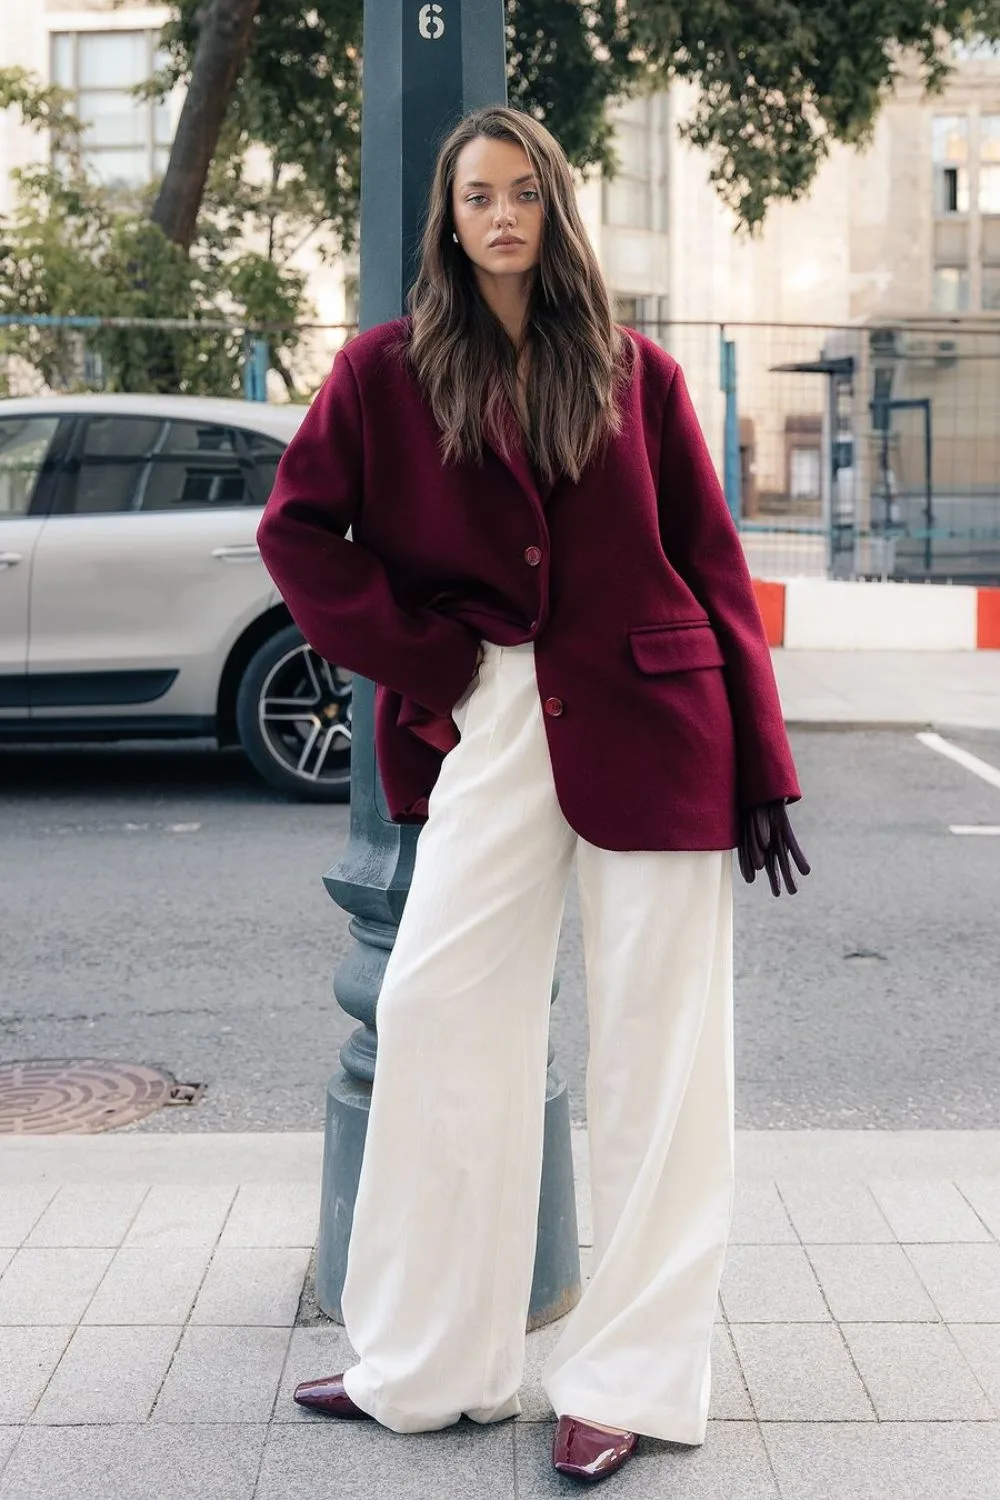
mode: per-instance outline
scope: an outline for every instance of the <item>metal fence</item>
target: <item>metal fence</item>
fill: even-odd
[[[818,325],[668,323],[636,325],[677,357],[683,366],[755,573],[764,577],[814,576],[1000,583],[1000,320],[968,317],[834,327]]]
[[[756,576],[908,579],[1000,583],[1000,318],[968,317],[847,326],[672,321],[634,324],[680,360]],[[42,319],[0,317],[0,394],[27,394],[45,390],[167,390],[268,400],[308,400],[325,376],[337,348],[358,331],[355,324],[310,324],[294,328],[248,328],[224,320]]]
[[[118,392],[164,393],[230,397],[262,401],[308,401],[329,370],[336,348],[357,330],[354,324],[307,324],[289,328],[278,325],[251,327],[219,317],[195,320],[113,317],[0,315],[0,396],[25,396],[49,393]]]

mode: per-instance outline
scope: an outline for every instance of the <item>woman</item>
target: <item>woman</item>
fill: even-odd
[[[710,1344],[733,1195],[731,851],[738,843],[744,876],[766,867],[775,895],[808,868],[789,830],[784,805],[800,796],[748,570],[677,364],[650,340],[616,327],[560,147],[543,127],[517,111],[490,107],[464,119],[440,150],[410,317],[370,330],[346,346],[283,458],[259,532],[261,553],[306,638],[319,653],[377,682],[376,749],[391,817],[424,823],[409,897],[378,1001],[379,1054],[341,1308],[358,1363],[343,1374],[300,1385],[295,1399],[334,1416],[369,1416],[407,1433],[518,1414],[541,1166],[550,991],[566,881],[576,856],[586,949],[590,1049],[587,1089],[594,1219],[594,1274],[548,1360],[543,1383],[556,1413],[554,1466],[581,1479],[600,1479],[629,1458],[639,1433],[695,1445],[704,1442],[710,1391]]]

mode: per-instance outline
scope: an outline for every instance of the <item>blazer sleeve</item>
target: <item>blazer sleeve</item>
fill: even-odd
[[[256,535],[262,558],[304,637],[320,656],[415,700],[440,715],[448,714],[474,676],[479,639],[467,626],[428,609],[406,610],[396,603],[385,568],[375,554],[345,536],[361,511],[364,467],[364,432],[356,376],[344,351],[339,351],[329,375],[279,462],[275,482]]]
[[[797,802],[801,793],[785,728],[772,661],[743,549],[679,365],[676,367],[666,396],[660,460],[659,507],[661,537],[668,558],[708,613],[723,653],[737,748],[739,801],[743,809],[781,798]]]

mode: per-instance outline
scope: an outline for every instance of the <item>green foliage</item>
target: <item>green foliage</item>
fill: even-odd
[[[355,237],[360,185],[361,46],[362,0],[316,0],[306,6],[297,0],[268,0],[258,11],[253,42],[230,104],[227,139],[238,163],[252,143],[265,144],[273,164],[274,179],[288,199],[297,200],[299,215],[324,233],[316,238],[316,249],[331,256]],[[175,0],[175,18],[161,31],[161,43],[170,61],[157,82],[160,92],[189,76],[203,0]]]
[[[72,147],[75,124],[70,116],[57,171],[49,163],[16,171],[17,199],[13,211],[0,222],[0,312],[40,317],[75,316],[231,322],[234,327],[174,330],[106,327],[85,331],[86,355],[100,359],[104,389],[241,395],[243,337],[240,325],[268,325],[273,360],[294,395],[286,358],[298,341],[296,326],[307,314],[303,276],[282,263],[296,243],[310,232],[300,185],[260,187],[247,180],[243,157],[230,149],[215,162],[198,239],[188,257],[147,218],[154,189],[138,196],[112,191],[89,178]],[[0,333],[0,352],[23,358],[46,385],[69,391],[84,384],[81,333],[72,329],[11,328]],[[0,107],[17,107],[25,119],[45,129],[62,102],[57,92],[34,84],[25,73],[0,70]]]
[[[671,76],[691,81],[700,99],[682,133],[711,154],[711,177],[723,199],[749,228],[761,223],[771,201],[801,197],[808,189],[833,140],[855,145],[868,141],[879,109],[896,83],[907,51],[930,91],[940,88],[949,70],[947,47],[951,39],[1000,38],[1000,0],[805,0],[646,0],[631,6],[631,34],[644,62],[647,87]]]
[[[549,125],[577,167],[615,168],[605,104],[640,90],[663,88],[672,77],[693,83],[699,102],[681,131],[709,153],[712,181],[745,226],[760,225],[771,202],[804,195],[833,141],[863,144],[909,50],[930,89],[938,88],[948,72],[947,42],[978,35],[1000,39],[1000,0],[764,0],[506,0],[510,100]],[[352,243],[357,218],[362,0],[270,0],[258,17],[256,36],[232,105],[232,118],[245,139],[264,142],[283,166],[298,170],[323,203],[323,223],[338,243]],[[195,18],[202,0],[175,0],[178,19],[167,29],[172,79],[187,76],[195,37]]]

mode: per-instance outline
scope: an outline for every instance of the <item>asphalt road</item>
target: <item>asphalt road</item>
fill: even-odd
[[[180,1079],[209,1085],[199,1106],[162,1111],[137,1128],[144,1130],[314,1129],[322,1126],[324,1086],[353,1023],[334,1001],[330,976],[351,944],[345,915],[331,903],[319,878],[346,847],[348,810],[287,803],[261,787],[240,756],[198,747],[0,749],[0,1054],[6,1058],[93,1056],[164,1065]],[[793,815],[796,830],[816,869],[797,897],[774,900],[766,886],[737,884],[737,1123],[745,1127],[1000,1127],[1000,837],[955,836],[949,824],[1000,824],[1000,791],[901,732],[852,733],[816,730],[793,735],[805,798]],[[577,903],[571,889],[560,952],[561,993],[553,1012],[554,1046],[570,1081],[573,1117],[582,1118],[586,1035]],[[950,738],[1000,768],[1000,735],[968,733]]]

